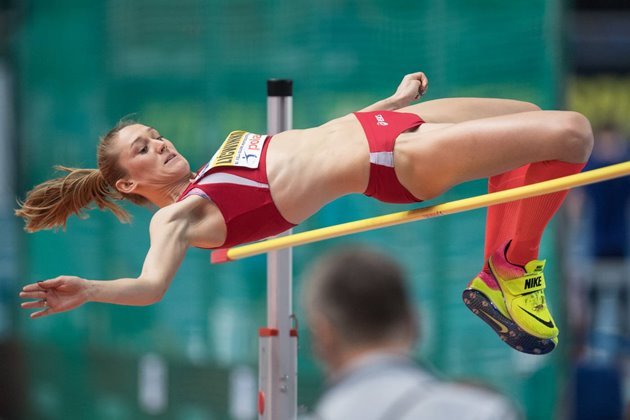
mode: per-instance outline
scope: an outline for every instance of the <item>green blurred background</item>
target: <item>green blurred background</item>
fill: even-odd
[[[265,80],[277,77],[294,79],[294,128],[313,126],[362,107],[391,94],[405,73],[423,70],[431,82],[426,100],[452,96],[495,96],[532,101],[547,109],[562,106],[566,73],[564,31],[566,4],[559,0],[438,0],[335,0],[310,1],[252,0],[32,0],[15,3],[4,23],[10,30],[0,58],[11,70],[13,115],[9,131],[18,139],[8,164],[15,168],[17,196],[53,175],[53,164],[94,168],[96,140],[121,118],[130,115],[172,139],[194,168],[205,162],[231,129],[265,132],[266,111]],[[20,223],[10,215],[14,196],[5,205],[1,228],[7,243],[0,256],[7,261],[0,284],[0,339],[2,346],[0,396],[7,418],[50,419],[254,419],[254,395],[257,385],[257,328],[265,325],[265,259],[261,257],[221,266],[210,266],[208,251],[191,250],[164,300],[155,306],[136,308],[89,304],[72,312],[34,321],[18,308],[17,290],[26,283],[67,273],[94,279],[109,279],[139,274],[148,243],[149,210],[128,206],[135,216],[132,225],[120,225],[112,215],[93,211],[87,220],[71,219],[65,232],[20,233]],[[302,247],[295,250],[295,311],[302,321],[300,273],[314,258],[332,247],[358,242],[371,244],[395,256],[411,275],[414,297],[421,311],[422,337],[416,356],[447,377],[480,381],[513,397],[531,420],[561,416],[568,382],[568,344],[546,357],[521,355],[501,343],[489,328],[472,316],[460,301],[461,290],[482,266],[484,211],[475,211]],[[330,205],[295,231],[300,231],[402,209],[360,197],[347,197]],[[298,401],[304,413],[312,406],[322,388],[322,376],[310,350],[310,338],[304,321],[300,324]],[[464,184],[440,198],[440,202],[485,193],[485,182]],[[549,277],[559,278],[553,229],[544,237],[543,254],[551,258]],[[549,292],[553,307],[562,319],[561,281],[553,281]],[[158,389],[146,397],[147,382]]]

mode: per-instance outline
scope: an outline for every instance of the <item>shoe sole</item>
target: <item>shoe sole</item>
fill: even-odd
[[[474,289],[465,289],[462,294],[462,299],[467,308],[492,328],[506,344],[518,351],[523,353],[541,355],[546,354],[554,350],[556,346],[556,342],[551,339],[541,339],[531,335],[526,332],[511,319],[506,317],[499,311],[491,300],[481,291]]]

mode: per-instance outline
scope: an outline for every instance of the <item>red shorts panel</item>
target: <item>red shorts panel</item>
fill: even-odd
[[[412,203],[422,201],[411,194],[399,181],[394,171],[393,152],[395,143],[398,136],[406,130],[420,126],[424,121],[415,114],[390,111],[374,111],[370,112],[358,112],[354,113],[364,130],[369,145],[370,155],[370,175],[367,189],[363,194],[384,202],[393,203]]]

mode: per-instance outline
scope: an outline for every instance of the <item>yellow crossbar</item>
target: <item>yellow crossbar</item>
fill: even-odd
[[[426,207],[379,216],[298,233],[241,246],[214,251],[211,256],[212,263],[219,263],[241,259],[284,248],[302,245],[356,233],[368,231],[424,219],[432,218],[476,209],[555,192],[625,176],[630,174],[630,161],[622,163],[529,185]]]

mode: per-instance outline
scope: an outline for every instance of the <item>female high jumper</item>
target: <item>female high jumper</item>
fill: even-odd
[[[148,305],[158,302],[164,295],[189,247],[210,248],[229,247],[279,234],[305,220],[329,202],[347,194],[361,193],[385,202],[408,203],[433,199],[459,183],[487,177],[490,193],[580,172],[589,157],[594,139],[589,121],[579,113],[564,111],[544,111],[532,104],[513,100],[476,98],[448,98],[408,106],[425,93],[429,82],[423,72],[406,75],[391,97],[315,128],[285,131],[270,137],[242,131],[231,132],[219,150],[205,166],[193,174],[188,162],[156,128],[129,121],[120,123],[101,139],[97,153],[98,169],[59,168],[68,174],[42,183],[30,191],[16,214],[25,219],[27,232],[65,226],[68,218],[94,203],[101,209],[109,209],[124,223],[130,217],[115,201],[124,198],[138,204],[152,204],[158,207],[149,226],[151,244],[139,277],[102,281],[63,276],[26,285],[19,296],[28,300],[21,307],[39,309],[30,316],[35,318],[70,310],[90,301],[126,305]],[[490,207],[487,214],[484,265],[479,274],[470,282],[463,294],[465,304],[513,348],[527,353],[547,353],[556,346],[558,330],[545,301],[544,261],[538,259],[539,242],[546,226],[563,201],[567,192],[559,192]]]

